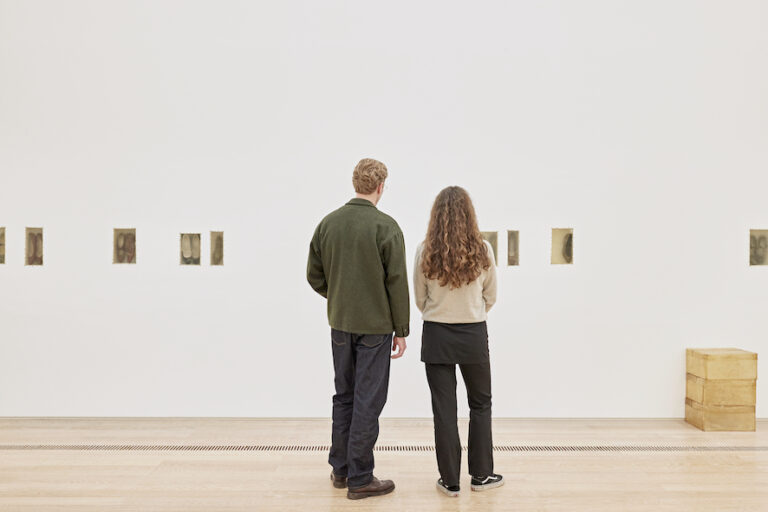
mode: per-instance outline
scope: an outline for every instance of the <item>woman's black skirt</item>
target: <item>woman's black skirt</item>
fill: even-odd
[[[488,339],[487,326],[486,322],[453,324],[425,321],[423,327],[421,357],[422,362],[437,364],[470,364],[485,363],[489,361]]]

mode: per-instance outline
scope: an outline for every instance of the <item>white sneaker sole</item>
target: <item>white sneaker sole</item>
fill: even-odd
[[[451,491],[447,489],[438,483],[436,485],[437,489],[443,493],[444,494],[450,497],[457,497],[460,495],[460,491]]]
[[[481,485],[471,485],[471,490],[474,491],[479,492],[492,489],[497,488],[504,485],[505,480],[502,478],[500,481],[492,483]]]

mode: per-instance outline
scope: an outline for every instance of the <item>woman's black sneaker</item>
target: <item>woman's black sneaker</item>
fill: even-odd
[[[477,477],[473,476],[471,482],[471,487],[472,491],[482,491],[502,486],[504,483],[503,475],[494,474],[484,477]]]
[[[458,497],[460,493],[460,489],[459,485],[448,486],[444,484],[443,480],[439,479],[437,482],[437,486],[438,490],[451,497]]]

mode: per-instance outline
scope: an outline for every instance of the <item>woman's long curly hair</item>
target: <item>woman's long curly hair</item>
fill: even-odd
[[[429,226],[422,252],[421,269],[428,279],[435,279],[443,286],[448,286],[452,289],[472,282],[479,277],[482,272],[490,267],[491,260],[478,227],[475,210],[470,197],[466,190],[456,185],[444,189],[438,194],[431,211]]]

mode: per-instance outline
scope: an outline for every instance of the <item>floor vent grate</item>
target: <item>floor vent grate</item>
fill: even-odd
[[[273,444],[251,445],[227,445],[205,444],[182,445],[168,444],[93,444],[89,445],[71,444],[28,444],[24,445],[0,445],[0,451],[58,450],[81,451],[161,451],[191,452],[195,451],[208,452],[326,452],[331,448],[326,445],[285,445]],[[499,445],[494,447],[495,452],[542,452],[546,453],[563,452],[733,452],[768,452],[768,446],[666,445]],[[374,450],[380,452],[434,452],[434,445],[377,445]],[[462,445],[462,450],[466,451],[467,447]]]

